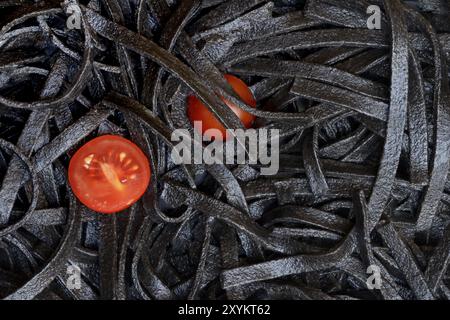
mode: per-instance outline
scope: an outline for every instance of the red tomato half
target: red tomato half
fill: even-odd
[[[189,96],[188,99],[187,115],[191,122],[198,121],[202,122],[202,134],[205,134],[205,131],[209,129],[217,129],[221,131],[223,137],[226,138],[226,129],[208,108],[195,96]],[[247,85],[240,79],[232,75],[225,75],[224,77],[241,99],[248,105],[254,108],[256,107],[256,101]],[[228,101],[224,99],[223,100],[238,117],[247,129],[251,127],[256,117],[253,115],[245,111]]]
[[[74,155],[71,160],[69,166],[69,182],[72,189],[77,198],[86,206],[95,211],[103,213],[113,213],[126,209],[134,203],[143,195],[149,184],[150,180],[150,168],[148,160],[144,153],[132,142],[119,136],[105,135],[96,138],[83,145]]]

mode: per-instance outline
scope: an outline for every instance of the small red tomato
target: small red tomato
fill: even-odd
[[[69,165],[69,183],[76,197],[86,206],[95,211],[103,213],[113,213],[126,209],[134,203],[143,195],[149,184],[151,172],[148,160],[144,153],[135,144],[128,140],[119,136],[109,135],[105,135],[96,138],[83,145],[73,156]]]
[[[226,129],[208,108],[195,96],[189,96],[188,99],[187,115],[191,122],[199,121],[202,122],[202,134],[205,134],[205,131],[209,129],[217,129],[222,132],[222,137],[226,138]],[[227,81],[242,100],[244,102],[248,105],[254,108],[256,107],[256,101],[247,85],[240,79],[232,75],[227,75],[224,76]],[[223,100],[238,117],[247,129],[251,127],[256,117],[240,108],[224,98]]]

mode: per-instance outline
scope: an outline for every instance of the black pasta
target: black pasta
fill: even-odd
[[[72,0],[9,0],[0,2],[0,299],[214,299],[399,299],[450,299],[450,184],[449,180],[450,158],[450,5],[449,1],[353,0]],[[123,135],[137,144],[151,160],[152,182],[143,198],[124,212],[113,215],[100,215],[83,206],[73,195],[66,176],[70,157],[84,142],[103,134]],[[175,164],[170,155],[175,143],[170,138],[175,129],[193,129],[185,111],[187,96],[196,94],[227,129],[244,128],[238,117],[225,105],[224,98],[257,117],[255,127],[280,130],[279,172],[272,176],[263,176],[260,164]],[[232,73],[247,82],[258,104],[256,109],[241,101],[222,75]],[[380,9],[380,30],[368,28],[368,6],[377,5]],[[368,285],[368,267],[379,267],[382,286],[375,290]],[[82,272],[78,289],[69,284],[74,266]],[[80,26],[69,26],[74,13]]]

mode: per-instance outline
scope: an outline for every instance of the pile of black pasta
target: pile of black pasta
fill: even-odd
[[[450,92],[449,81],[450,45],[450,2],[445,0],[247,0],[66,0],[8,0],[0,2],[0,298],[13,299],[450,299],[450,176]],[[256,111],[238,100],[238,105],[257,116],[256,128],[275,128],[281,130],[280,171],[274,176],[261,176],[259,165],[174,165],[170,157],[172,130],[192,127],[186,115],[186,96],[194,94],[201,98],[229,129],[241,126],[220,97],[237,100],[222,74],[233,73],[250,85],[258,104]],[[106,133],[125,136],[139,145],[151,160],[152,183],[144,197],[130,209],[115,215],[103,215],[90,211],[75,199],[66,180],[69,158],[86,141]],[[368,6],[377,5],[381,10],[380,29],[368,29]],[[369,289],[367,267],[378,266],[381,276],[381,289]],[[81,12],[80,29],[67,27],[73,13]],[[70,285],[75,268],[81,270],[80,288]]]

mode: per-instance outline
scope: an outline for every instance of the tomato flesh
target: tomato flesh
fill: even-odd
[[[189,96],[188,98],[187,115],[191,122],[200,121],[202,124],[202,134],[205,135],[205,132],[210,129],[216,129],[220,131],[224,139],[226,136],[226,129],[209,109],[195,96]],[[240,79],[232,75],[228,74],[224,76],[227,81],[240,98],[248,105],[254,108],[256,107],[256,101],[248,86]],[[240,108],[226,99],[222,99],[225,103],[238,117],[246,129],[251,127],[256,117]],[[218,138],[212,136],[208,138]]]
[[[144,153],[132,142],[119,136],[105,135],[96,138],[83,145],[73,156],[69,165],[69,183],[75,195],[84,205],[93,210],[102,213],[112,213],[121,211],[127,208],[139,200],[146,190],[150,181],[151,172],[148,160]]]

